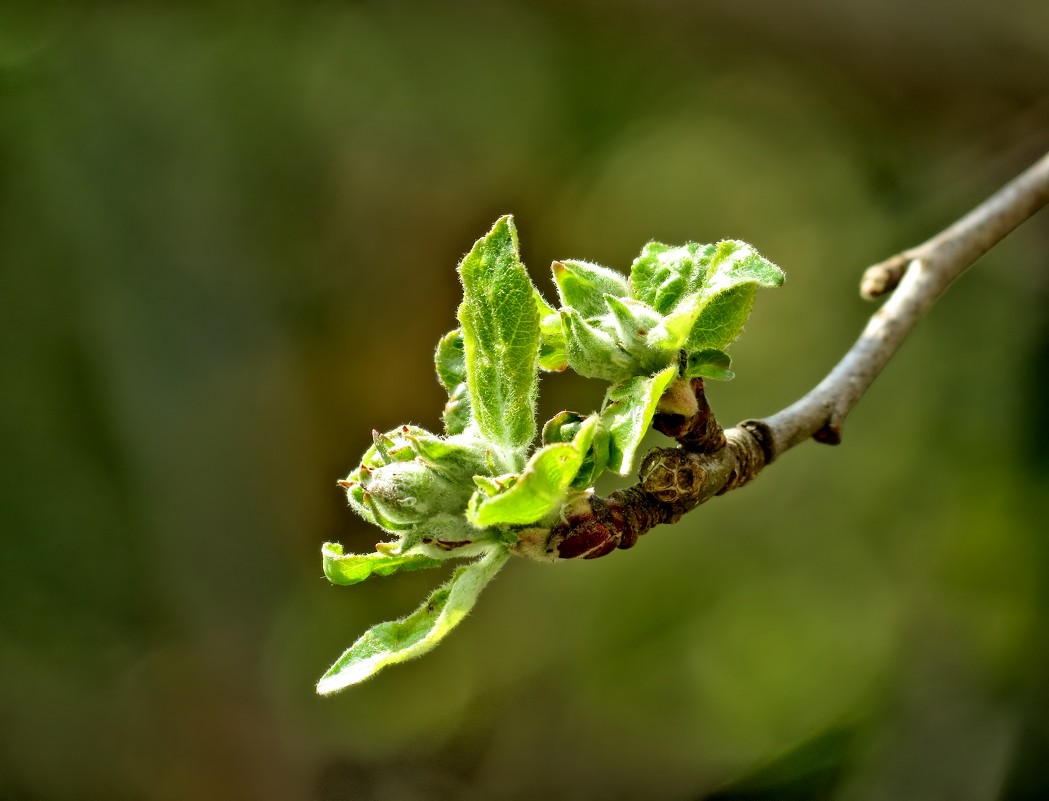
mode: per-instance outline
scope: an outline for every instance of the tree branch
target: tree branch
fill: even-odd
[[[643,459],[637,485],[611,493],[608,497],[582,496],[564,509],[560,520],[550,528],[532,528],[521,531],[515,549],[523,555],[542,560],[600,557],[614,550],[632,547],[640,536],[660,523],[671,523],[710,498],[747,483],[782,453],[810,438],[828,444],[839,444],[843,422],[918,322],[948,286],[975,261],[1049,201],[1049,154],[955,223],[931,239],[866,270],[860,292],[870,299],[892,292],[892,296],[872,315],[860,337],[834,368],[814,389],[790,406],[762,420],[748,420],[722,433],[707,403],[701,379],[690,383],[699,407],[693,416],[657,415],[654,427],[677,439],[680,447],[654,449]]]

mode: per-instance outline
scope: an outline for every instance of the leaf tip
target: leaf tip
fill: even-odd
[[[518,237],[514,218],[512,214],[504,214],[497,219],[489,233],[488,237],[492,238],[506,234],[508,234],[512,241],[515,251],[518,247]]]

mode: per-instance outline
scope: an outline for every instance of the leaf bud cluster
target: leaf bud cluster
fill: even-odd
[[[485,442],[467,435],[440,437],[416,426],[405,425],[382,434],[375,433],[373,444],[364,455],[360,466],[343,481],[351,507],[367,520],[392,533],[398,534],[429,525],[435,517],[445,515],[461,516],[472,493],[472,476],[487,471]]]

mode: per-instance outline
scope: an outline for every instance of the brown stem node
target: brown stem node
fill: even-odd
[[[730,471],[726,481],[716,494],[720,495],[742,486],[755,478],[767,463],[764,449],[761,443],[746,428],[736,427],[727,432],[727,447],[733,454],[735,463]]]

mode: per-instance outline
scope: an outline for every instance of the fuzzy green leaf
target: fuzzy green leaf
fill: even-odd
[[[473,556],[487,549],[493,541],[499,541],[498,532],[478,529],[469,524],[464,513],[467,498],[462,509],[455,513],[437,513],[416,524],[408,531],[399,534],[399,540],[395,543],[382,543],[376,546],[378,551],[392,555],[421,554],[437,560]],[[465,484],[463,488],[468,497],[470,484]]]
[[[658,358],[660,367],[677,359],[688,338],[696,320],[702,311],[702,299],[700,295],[690,294],[647,333],[646,343],[654,358]]]
[[[731,380],[735,374],[729,369],[731,364],[731,357],[722,351],[714,349],[710,349],[689,354],[685,371],[683,375],[686,378],[700,377],[718,380]]]
[[[715,246],[691,243],[678,247],[672,247],[656,242],[650,242],[643,249],[641,255],[631,264],[630,283],[635,298],[649,305],[661,314],[668,314],[675,306],[689,295],[698,292],[708,272],[709,256],[714,252]]]
[[[435,367],[439,381],[449,394],[460,384],[467,380],[467,374],[462,330],[457,328],[444,335],[439,342],[435,354]]]
[[[413,452],[418,455],[422,462],[450,479],[457,481],[468,480],[474,475],[485,471],[487,466],[488,446],[484,440],[465,434],[448,437],[440,437],[421,430],[417,432],[406,433],[404,437]]]
[[[516,230],[510,215],[498,220],[490,232],[476,243],[458,266],[464,289],[464,298],[458,313],[463,332],[467,381],[474,418],[482,435],[512,453],[528,446],[535,434],[534,411],[538,378],[537,362],[540,338],[539,312],[534,301],[535,290],[520,260]]]
[[[566,338],[566,353],[569,366],[576,372],[585,377],[603,379],[609,381],[620,381],[625,380],[637,372],[636,360],[621,347],[609,331],[584,319],[574,308],[561,309],[561,316]]]
[[[401,572],[432,568],[440,565],[442,561],[419,554],[389,555],[376,552],[368,554],[344,554],[342,546],[337,543],[325,543],[322,548],[322,561],[325,575],[331,583],[339,585],[351,585],[361,582],[373,575],[387,576],[397,572]]]
[[[473,420],[468,385],[464,382],[456,387],[449,398],[442,413],[442,420],[446,432],[451,435],[462,433],[467,429]]]
[[[575,308],[583,317],[591,317],[603,315],[606,311],[603,295],[608,294],[618,297],[629,297],[629,288],[626,278],[615,271],[602,266],[574,260],[566,260],[562,262],[555,261],[552,266],[554,276],[563,306]]]
[[[686,347],[691,351],[710,349],[722,349],[737,338],[750,314],[757,287],[779,287],[785,278],[780,269],[762,257],[749,245],[741,241],[727,240],[717,243],[709,257],[708,271],[700,291],[702,300],[701,308],[689,335]]]
[[[608,466],[610,435],[603,425],[596,425],[589,449],[585,452],[582,464],[571,485],[572,489],[583,490],[591,487]],[[543,427],[542,438],[544,444],[550,444],[573,441],[578,435],[583,426],[591,420],[571,411],[562,411],[549,420]]]
[[[439,381],[448,393],[449,397],[442,416],[446,432],[450,434],[461,434],[469,425],[472,420],[462,329],[456,329],[443,336],[439,343],[435,355],[435,366]]]
[[[751,312],[756,293],[756,287],[752,284],[744,284],[731,287],[708,298],[695,319],[693,327],[688,336],[686,347],[691,351],[725,348],[739,336]]]
[[[633,352],[637,348],[643,347],[643,342],[650,329],[658,325],[662,317],[646,304],[631,298],[622,298],[607,294],[603,298],[610,314],[609,321],[619,340],[626,350]]]
[[[608,467],[621,475],[627,475],[632,469],[637,449],[649,428],[660,398],[665,390],[678,375],[678,366],[674,363],[653,376],[638,376],[610,387],[606,395],[602,419],[610,434],[609,456]]]
[[[399,620],[379,624],[368,630],[334,663],[317,684],[317,692],[322,695],[330,694],[369,678],[385,667],[421,656],[436,646],[472,609],[479,594],[507,560],[510,551],[503,547],[492,547],[482,558],[475,562],[457,569],[449,582],[435,590],[415,612]]]
[[[534,453],[516,480],[497,485],[493,495],[491,486],[480,486],[471,499],[467,511],[470,522],[479,527],[502,525],[525,525],[540,521],[560,508],[589,451],[601,424],[596,414],[583,422],[572,441],[545,445]]]
[[[547,303],[539,291],[535,288],[534,293],[535,302],[540,318],[540,336],[539,367],[543,370],[551,372],[560,372],[566,369],[568,365],[565,349],[565,337],[560,317],[557,311]]]

